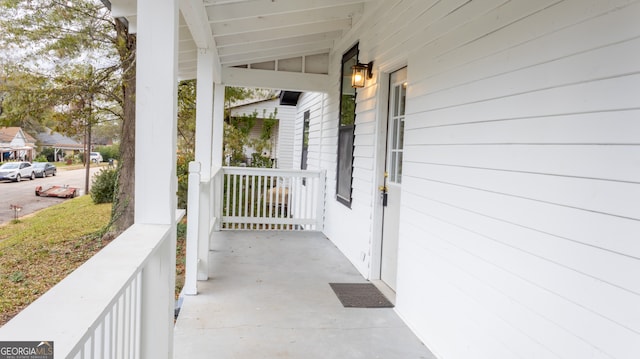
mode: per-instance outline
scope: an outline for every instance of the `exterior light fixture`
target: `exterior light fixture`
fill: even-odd
[[[372,71],[373,65],[373,60],[367,64],[358,63],[352,67],[352,82],[351,84],[353,88],[363,88],[365,85],[365,81],[367,78],[370,79],[373,77]]]

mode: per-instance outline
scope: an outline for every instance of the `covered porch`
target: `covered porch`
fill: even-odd
[[[175,358],[435,358],[391,308],[344,308],[328,283],[362,283],[366,281],[329,239],[319,232],[243,231],[222,231],[211,240],[209,280],[200,283],[198,296],[185,296],[175,328],[174,342]]]
[[[0,329],[0,340],[54,340],[57,358],[189,358],[193,357],[394,358],[432,357],[416,336],[440,358],[638,358],[640,354],[640,286],[635,274],[640,271],[640,212],[639,139],[640,43],[640,0],[446,1],[392,0],[103,0],[137,37],[135,224],[104,250]],[[254,173],[222,168],[225,86],[259,87],[303,92],[296,110],[297,157],[306,159],[309,171]],[[176,224],[183,212],[176,212],[176,81],[196,78],[197,82],[195,162],[190,163],[186,272],[182,313],[174,327],[174,284]],[[344,309],[335,297],[328,282],[381,280],[384,267],[396,292],[395,309]],[[356,91],[349,82],[354,68],[365,81]],[[391,177],[398,192],[387,196]],[[260,205],[243,205],[249,197]],[[284,234],[273,229],[296,231]]]

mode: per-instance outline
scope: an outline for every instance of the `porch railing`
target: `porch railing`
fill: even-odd
[[[173,291],[173,273],[175,265],[175,234],[171,234],[172,226],[135,224],[115,240],[7,323],[0,328],[0,341],[53,341],[55,358],[171,358]]]
[[[287,170],[256,168],[232,167],[223,167],[217,176],[222,176],[221,184],[220,205],[221,220],[220,230],[322,230],[324,215],[325,171]]]
[[[186,295],[197,295],[198,281],[208,279],[210,241],[218,230],[312,230],[323,231],[325,194],[325,171],[288,170],[236,167],[216,167],[204,172],[199,162],[191,162],[189,166],[189,181],[185,281],[182,293]]]

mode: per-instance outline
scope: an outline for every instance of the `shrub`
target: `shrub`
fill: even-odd
[[[119,152],[120,152],[118,143],[114,145],[108,146],[101,146],[96,148],[95,151],[100,153],[102,156],[104,161],[107,161],[112,158],[113,159],[118,160],[119,158]]]
[[[113,200],[114,194],[117,178],[117,170],[111,169],[103,168],[99,173],[94,176],[90,193],[92,199],[95,204],[106,203],[111,203]]]
[[[46,159],[41,161],[43,162],[51,162],[55,161],[54,155],[55,153],[54,149],[50,147],[43,147],[38,157],[39,159],[41,156],[45,158]]]
[[[48,161],[47,157],[41,154],[42,155],[37,156],[35,159],[36,162],[46,162]]]
[[[266,168],[272,168],[272,161],[270,158],[263,156],[259,153],[253,153],[252,156],[251,167]]]

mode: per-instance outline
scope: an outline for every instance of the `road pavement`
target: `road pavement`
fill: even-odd
[[[50,197],[39,197],[35,195],[35,188],[40,185],[44,189],[54,185],[65,185],[78,188],[80,194],[84,194],[85,178],[85,169],[65,170],[59,168],[56,176],[51,176],[44,178],[36,178],[35,180],[23,179],[19,182],[10,182],[0,181],[0,225],[8,222],[14,219],[14,211],[9,207],[12,205],[17,205],[22,207],[18,217],[21,217],[33,213],[41,209],[60,203],[66,199]],[[91,177],[100,170],[99,166],[90,168]]]

